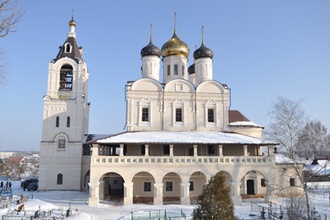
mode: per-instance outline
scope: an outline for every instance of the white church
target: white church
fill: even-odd
[[[286,164],[278,163],[274,154],[275,143],[266,142],[262,140],[263,127],[252,122],[237,110],[230,110],[230,90],[227,85],[214,80],[212,67],[213,51],[204,44],[204,38],[200,47],[193,52],[193,65],[188,66],[189,46],[179,38],[175,27],[173,35],[160,49],[154,45],[150,35],[150,43],[141,49],[141,77],[124,85],[126,89],[126,132],[102,137],[88,133],[89,119],[88,81],[89,77],[87,65],[83,59],[83,51],[76,41],[76,22],[72,19],[69,23],[69,32],[55,59],[49,62],[47,92],[44,98],[42,134],[40,156],[39,190],[66,190],[89,191],[89,206],[97,206],[101,201],[118,200],[124,205],[139,203],[154,204],[194,204],[203,187],[213,175],[221,175],[225,177],[226,183],[231,189],[231,196],[234,204],[240,204],[245,197],[257,196],[268,201],[275,201],[280,189],[296,186],[296,178]]]

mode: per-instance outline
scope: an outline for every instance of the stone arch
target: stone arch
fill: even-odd
[[[173,172],[169,172],[164,176],[162,181],[163,185],[163,204],[180,204],[181,188],[181,184],[182,182],[181,178],[177,173]]]
[[[132,179],[133,185],[133,203],[153,204],[154,200],[154,193],[155,189],[154,188],[155,180],[153,176],[148,172],[143,171],[134,175]]]
[[[219,176],[223,176],[225,179],[225,185],[231,187],[231,183],[233,182],[233,178],[232,178],[231,174],[225,171],[220,171],[215,175]]]
[[[250,170],[243,176],[240,182],[241,184],[240,193],[242,197],[242,199],[251,198],[265,198],[267,193],[267,182],[269,182],[269,181],[266,175],[265,176],[262,172],[255,170]]]
[[[206,176],[203,172],[197,171],[193,173],[192,173],[189,179],[189,190],[190,204],[196,204],[198,200],[198,196],[202,193],[204,185],[205,185],[207,181],[207,177]]]
[[[119,174],[115,172],[109,172],[102,175],[99,180],[99,199],[102,200],[115,202],[118,204],[123,204],[124,192],[124,178]]]

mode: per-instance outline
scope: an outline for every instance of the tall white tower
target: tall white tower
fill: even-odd
[[[40,152],[39,190],[81,190],[82,162],[83,155],[82,144],[84,135],[88,133],[89,113],[88,90],[88,75],[87,66],[82,57],[82,47],[78,47],[76,40],[76,35],[75,30],[76,24],[73,18],[69,23],[69,30],[66,41],[60,48],[57,56],[49,64],[47,93],[43,98],[44,102],[43,113],[42,136]]]

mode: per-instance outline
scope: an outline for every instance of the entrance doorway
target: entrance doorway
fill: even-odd
[[[250,195],[254,195],[255,194],[254,185],[254,180],[247,180],[247,194]]]

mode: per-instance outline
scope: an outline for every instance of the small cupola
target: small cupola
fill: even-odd
[[[152,78],[158,81],[159,81],[159,76],[160,62],[161,52],[158,47],[155,46],[152,42],[152,25],[150,25],[150,41],[148,45],[142,48],[140,53],[141,55],[142,64],[141,68],[142,72],[141,73],[143,78]]]
[[[196,50],[194,52],[193,56],[195,60],[199,59],[200,58],[205,58],[205,57],[213,59],[213,55],[214,57],[213,51],[204,45],[204,41],[203,39],[202,45]]]
[[[195,60],[199,59],[200,58],[209,58],[213,59],[214,53],[213,55],[213,51],[209,48],[205,46],[204,41],[204,36],[202,36],[202,43],[200,47],[194,51],[194,52],[193,56]],[[202,27],[202,35],[204,35],[204,30],[203,32],[204,27]]]
[[[160,57],[161,56],[161,52],[159,48],[152,43],[152,38],[150,35],[150,40],[149,44],[141,49],[141,57],[148,56],[156,56]]]

